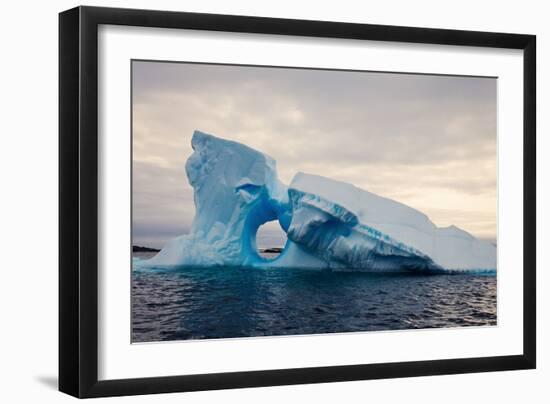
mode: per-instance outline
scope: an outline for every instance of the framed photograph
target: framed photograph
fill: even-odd
[[[60,257],[59,390],[79,398],[478,372],[536,368],[535,213],[535,36],[527,35],[159,11],[79,7],[59,14]]]

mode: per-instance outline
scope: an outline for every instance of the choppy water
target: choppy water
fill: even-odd
[[[152,270],[132,271],[132,330],[133,342],[306,334],[444,327],[496,325],[496,276],[453,275],[375,274],[352,272],[338,272],[285,269],[215,268],[183,268],[178,270]]]

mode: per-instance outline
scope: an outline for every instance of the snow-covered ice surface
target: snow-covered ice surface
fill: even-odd
[[[358,188],[350,184],[311,174],[297,173],[288,187],[278,180],[275,159],[242,144],[195,131],[192,140],[193,153],[186,163],[187,178],[194,189],[196,212],[190,233],[173,239],[153,258],[133,263],[138,267],[197,266],[235,266],[297,268],[330,268],[336,270],[446,272],[483,272],[492,273],[496,271],[496,247],[454,226],[439,228],[424,214],[406,205]],[[260,225],[277,219],[289,239],[279,258],[268,260],[260,256],[256,247],[256,233]]]

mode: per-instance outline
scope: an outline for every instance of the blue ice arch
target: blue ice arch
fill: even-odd
[[[454,226],[439,228],[424,214],[406,205],[358,188],[350,184],[311,174],[297,173],[288,187],[278,180],[275,159],[242,144],[195,131],[192,138],[193,153],[186,162],[186,171],[189,182],[194,189],[195,216],[190,233],[170,240],[156,256],[139,264],[144,267],[201,266],[235,266],[297,268],[327,268],[339,270],[445,272],[496,272],[496,247]],[[256,246],[256,232],[261,225],[276,219],[287,236],[287,242],[280,256],[272,261],[259,256]]]

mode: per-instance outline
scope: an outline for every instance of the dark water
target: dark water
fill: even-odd
[[[133,272],[132,299],[132,328],[133,342],[304,334],[445,327],[496,325],[496,276],[451,275],[376,274],[285,269],[217,268],[186,268],[177,270],[146,270]]]

